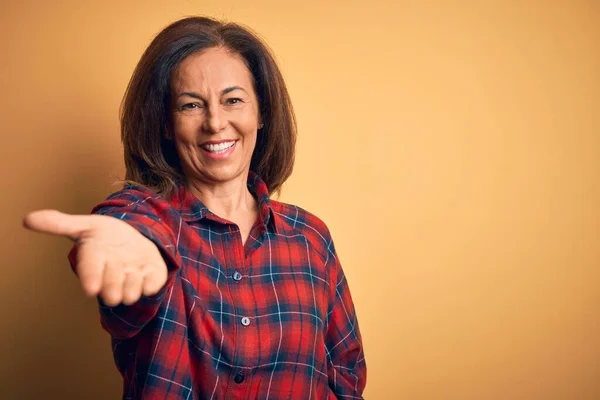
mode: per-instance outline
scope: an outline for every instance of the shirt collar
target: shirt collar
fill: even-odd
[[[191,222],[201,220],[207,217],[211,212],[191,191],[186,188],[184,184],[179,183],[177,188],[169,200],[170,205],[178,211],[184,221]],[[251,194],[257,199],[259,214],[258,219],[260,224],[264,226],[268,231],[270,227],[273,232],[277,232],[274,214],[267,186],[256,173],[250,171],[248,177],[247,186]]]

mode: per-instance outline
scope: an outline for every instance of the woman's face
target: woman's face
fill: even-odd
[[[189,183],[217,185],[242,179],[244,185],[249,170],[251,159],[256,143],[259,120],[259,106],[254,88],[252,76],[241,57],[222,48],[211,48],[185,58],[173,74],[171,83],[172,105],[172,134],[184,174]]]

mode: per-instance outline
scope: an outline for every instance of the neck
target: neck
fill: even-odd
[[[213,183],[198,181],[188,182],[188,189],[212,212],[222,218],[232,221],[236,221],[241,214],[253,213],[257,208],[257,202],[250,192],[247,187],[247,175],[229,182],[221,183]]]

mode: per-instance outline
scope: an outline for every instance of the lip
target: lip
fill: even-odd
[[[237,145],[238,141],[236,140],[222,140],[220,141],[210,141],[204,142],[199,146],[202,154],[207,158],[215,160],[221,160],[226,158],[230,156],[234,151]],[[211,144],[217,144],[227,142],[233,142],[235,143],[230,147],[223,153],[212,153],[206,150],[201,146]]]
[[[231,142],[237,142],[237,140],[233,139],[225,139],[223,140],[214,140],[206,141],[201,143],[200,146],[211,144],[217,144]]]

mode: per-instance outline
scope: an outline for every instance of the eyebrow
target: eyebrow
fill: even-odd
[[[204,101],[203,97],[200,95],[194,92],[182,92],[176,97],[178,98],[183,96],[187,96],[200,100]],[[223,89],[221,92],[221,95],[225,95],[232,92],[236,90],[240,90],[246,92],[244,93],[248,93],[245,89],[239,86],[234,86]]]
[[[246,92],[247,94],[247,91],[243,88],[239,86],[232,86],[227,88],[222,91],[222,95],[224,95],[236,90],[240,90]]]

